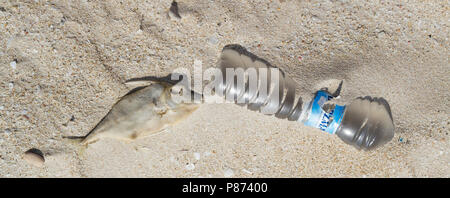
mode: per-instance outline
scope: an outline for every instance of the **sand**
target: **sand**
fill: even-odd
[[[0,177],[450,177],[449,104],[449,1],[389,1],[373,2],[351,1],[295,1],[283,0],[261,1],[206,1],[182,0],[178,2],[181,19],[168,14],[171,1],[100,1],[44,0],[12,1],[0,0]],[[312,93],[323,83],[334,79],[345,80],[341,98],[348,99],[367,95],[384,97],[390,102],[396,128],[394,139],[383,147],[371,152],[359,151],[341,141],[337,137],[298,123],[263,115],[232,104],[204,104],[186,120],[158,134],[129,143],[106,138],[91,145],[84,151],[60,138],[69,135],[84,135],[94,127],[120,97],[131,89],[123,83],[130,78],[151,75],[166,75],[179,67],[192,68],[195,60],[201,60],[204,68],[215,67],[223,46],[233,43],[241,44],[250,51],[281,68],[298,83],[303,92]],[[32,166],[23,159],[23,155],[29,148],[37,148],[45,154],[45,163],[43,167]]]

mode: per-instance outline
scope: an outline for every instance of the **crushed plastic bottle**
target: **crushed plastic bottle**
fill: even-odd
[[[330,94],[324,91],[318,91],[314,99],[305,105],[300,117],[299,121],[308,126],[314,127],[331,134],[335,134],[346,143],[352,145],[358,149],[367,150],[372,150],[390,141],[394,135],[394,128],[392,115],[389,105],[385,99],[381,98],[373,98],[369,96],[358,98],[348,105],[341,106],[337,105],[325,106],[325,103],[333,98]]]
[[[315,96],[311,101],[304,104],[301,97],[296,100],[295,87],[299,86],[283,72],[281,72],[278,82],[268,78],[264,84],[259,84],[255,87],[261,88],[270,87],[278,87],[279,92],[275,90],[269,94],[260,94],[258,89],[250,89],[249,82],[246,82],[244,87],[238,87],[233,83],[238,80],[226,81],[224,80],[216,91],[239,104],[237,101],[244,101],[248,109],[261,112],[268,111],[272,112],[278,118],[301,122],[308,126],[317,128],[331,134],[335,134],[346,143],[352,145],[358,149],[367,150],[372,150],[390,141],[394,135],[394,127],[392,115],[388,102],[382,98],[373,98],[369,96],[358,98],[348,105],[341,106],[336,104],[330,104],[330,100],[337,96],[340,91],[341,84],[338,89],[337,94],[332,94],[324,90],[317,91]],[[244,70],[250,68],[276,68],[266,61],[249,52],[243,47],[239,45],[234,44],[225,46],[222,52],[220,66],[222,71],[226,71],[229,68],[243,68]],[[223,78],[227,79],[226,72],[222,72]],[[260,79],[258,83],[262,82],[259,76],[254,79]]]

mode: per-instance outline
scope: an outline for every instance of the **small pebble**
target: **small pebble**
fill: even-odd
[[[14,83],[10,82],[9,85],[9,90],[12,91],[14,87]]]
[[[320,17],[316,15],[312,15],[313,22],[314,21],[321,21]]]
[[[4,110],[4,106],[0,106],[0,110]]]
[[[229,169],[228,169],[224,171],[224,177],[232,177],[234,174],[233,170]]]
[[[218,39],[214,36],[213,36],[209,38],[208,41],[209,43],[214,45],[218,43]]]
[[[242,169],[242,171],[248,174],[254,174],[252,172],[246,169]]]
[[[25,161],[34,166],[38,167],[42,167],[44,164],[45,160],[43,156],[42,152],[36,149],[30,149],[24,153],[24,157]]]
[[[200,160],[201,155],[199,154],[201,153],[194,153],[194,155],[193,153],[194,157],[196,160]]]
[[[11,63],[10,61],[10,65],[13,70],[17,69],[16,68],[16,61],[12,61]]]
[[[173,1],[169,10],[169,16],[172,18],[181,19],[181,15],[179,13],[178,3],[174,1]]]
[[[195,165],[190,163],[188,164],[187,164],[185,168],[187,169],[185,170],[191,170],[195,169]]]

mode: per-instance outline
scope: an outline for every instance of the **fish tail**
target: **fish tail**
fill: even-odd
[[[64,139],[68,142],[74,145],[81,145],[83,141],[85,138],[85,136],[63,136]]]

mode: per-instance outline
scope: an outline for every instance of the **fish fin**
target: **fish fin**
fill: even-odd
[[[63,136],[64,139],[73,144],[79,144],[87,137],[85,136]]]
[[[166,83],[170,85],[174,85],[181,81],[184,77],[185,76],[181,74],[177,75],[181,77],[177,80],[173,80],[171,76],[175,74],[170,74],[164,77],[150,76],[141,77],[137,78],[132,78],[126,81],[125,84],[130,85],[137,84],[141,84],[150,85],[152,81],[153,82]]]

